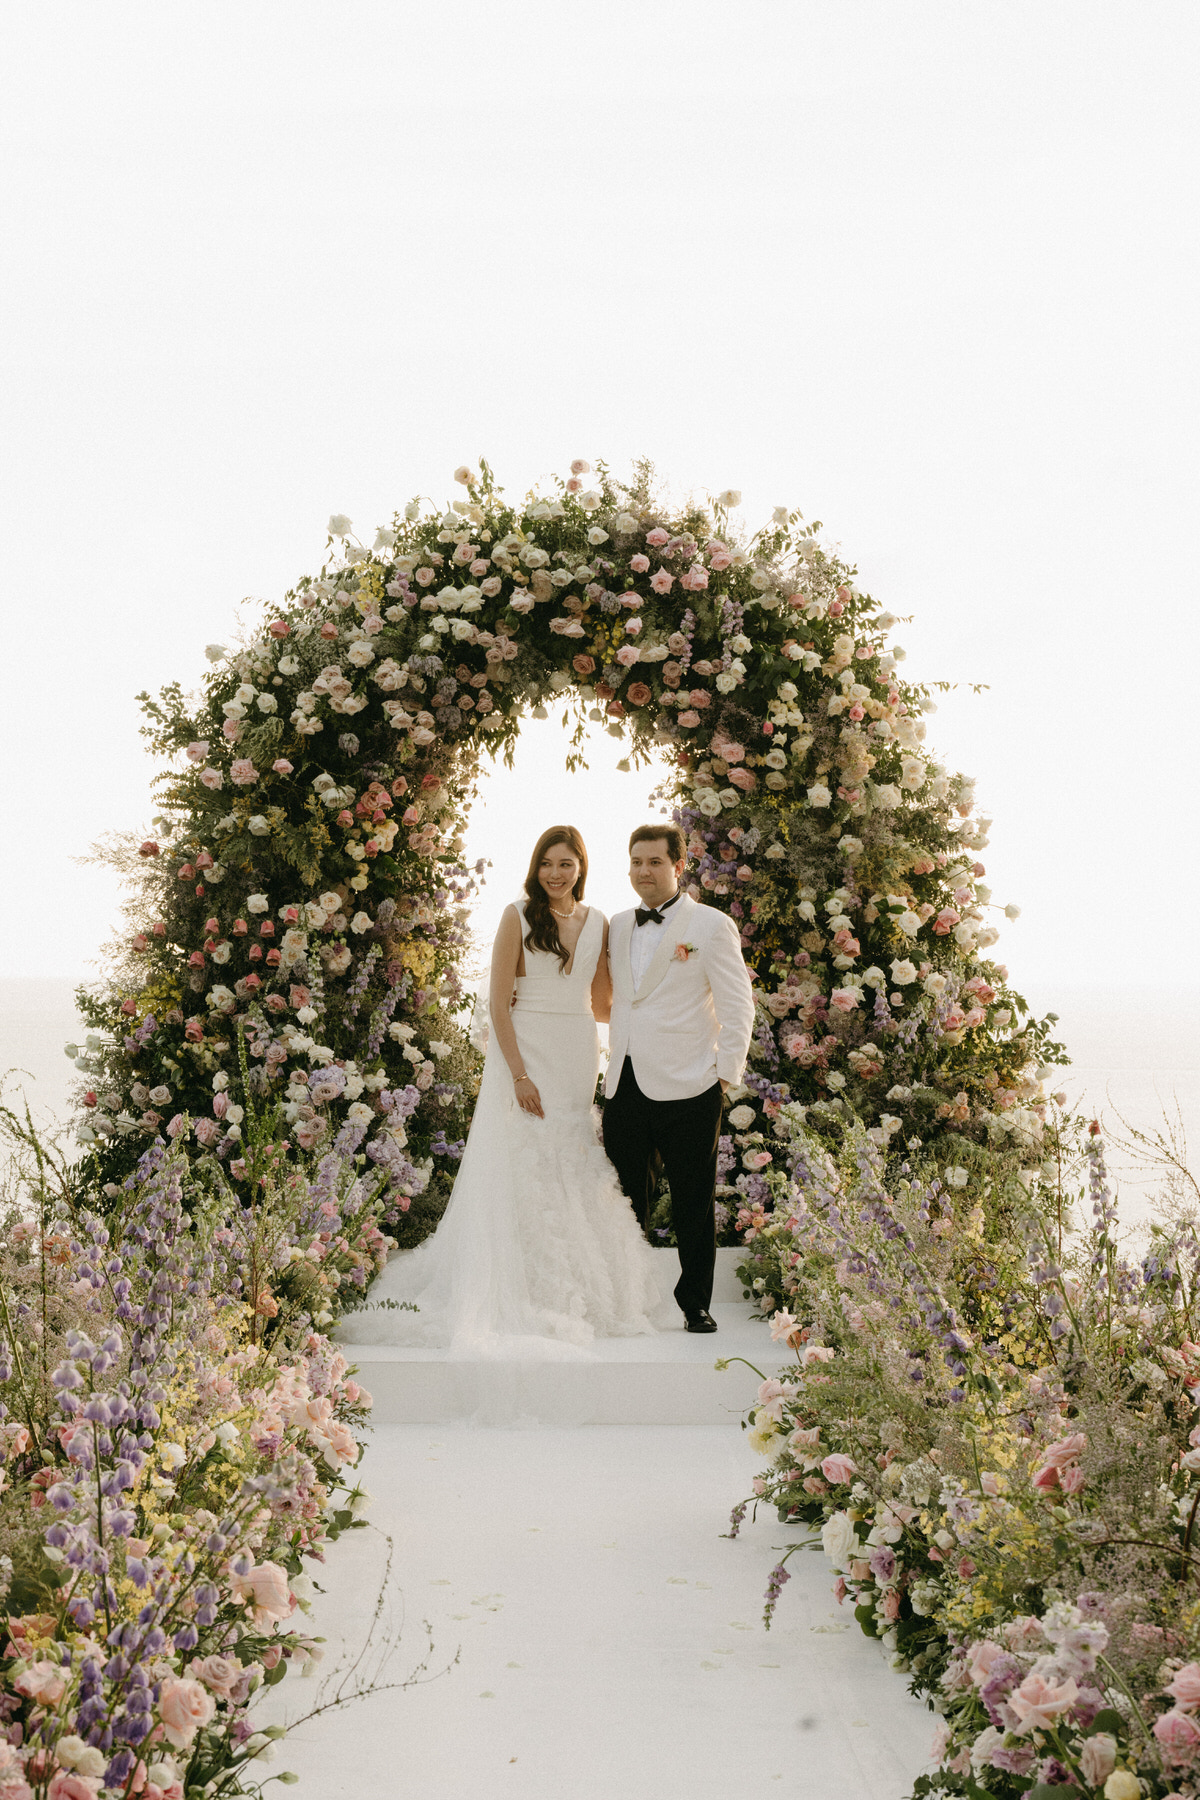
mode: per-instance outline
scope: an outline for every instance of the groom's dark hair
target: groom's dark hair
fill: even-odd
[[[637,843],[658,840],[665,840],[669,857],[672,863],[677,863],[686,858],[687,846],[685,835],[678,825],[666,822],[659,824],[649,824],[641,826],[634,830],[629,841],[629,852]]]

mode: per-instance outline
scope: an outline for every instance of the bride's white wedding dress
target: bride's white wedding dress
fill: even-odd
[[[592,906],[565,972],[553,954],[524,947],[526,973],[516,979],[512,1021],[526,1070],[539,1090],[545,1117],[540,1120],[517,1107],[510,1070],[491,1032],[481,1085],[466,1148],[447,1210],[435,1233],[414,1250],[394,1256],[371,1290],[368,1301],[413,1302],[419,1312],[378,1309],[350,1314],[337,1334],[345,1342],[448,1347],[454,1357],[560,1358],[580,1355],[592,1338],[653,1333],[650,1315],[661,1306],[655,1260],[598,1139],[593,1104],[601,1056],[590,991],[603,942],[603,915]],[[523,938],[528,925],[519,903]]]

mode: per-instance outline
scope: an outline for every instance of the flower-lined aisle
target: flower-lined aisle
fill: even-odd
[[[110,847],[135,886],[109,984],[81,1001],[93,1031],[74,1054],[99,1178],[116,1185],[160,1129],[246,1194],[253,1190],[240,1143],[246,1107],[274,1103],[293,1153],[321,1149],[349,1122],[389,1185],[388,1230],[408,1245],[437,1221],[460,1153],[480,1066],[459,1017],[471,874],[462,866],[463,832],[481,754],[511,746],[523,714],[561,708],[578,750],[590,724],[606,724],[638,757],[662,759],[665,799],[688,832],[693,892],[733,917],[756,979],[758,1016],[745,1092],[722,1146],[722,1224],[729,1240],[768,1213],[781,1189],[769,1129],[781,1106],[801,1107],[830,1143],[858,1116],[885,1146],[920,1138],[920,1164],[979,1195],[994,1165],[1032,1169],[1042,1157],[1048,1065],[1062,1057],[988,954],[998,935],[971,782],[937,762],[925,745],[931,688],[903,679],[895,623],[799,513],[780,508],[762,531],[743,539],[730,520],[737,493],[671,510],[657,503],[645,469],[625,485],[578,462],[553,492],[509,502],[485,465],[456,472],[466,494],[443,510],[414,501],[365,548],[344,517],[331,519],[328,560],[234,649],[212,646],[213,670],[197,697],[172,688],[147,706],[151,743],[165,759],[156,836]]]
[[[771,1337],[796,1351],[795,1367],[761,1385],[749,1440],[768,1465],[735,1520],[760,1501],[813,1528],[838,1577],[835,1592],[941,1716],[932,1756],[939,1767],[913,1790],[995,1800],[1072,1791],[1119,1800],[1193,1800],[1200,1787],[1200,1457],[1199,1235],[1194,1222],[1156,1226],[1140,1262],[1122,1255],[1097,1126],[1085,1139],[1091,1229],[1071,1234],[1061,1185],[1010,1186],[990,1196],[989,1222],[905,1166],[889,1172],[867,1135],[856,1132],[837,1163],[799,1126],[787,1133],[792,1202],[748,1244],[743,1276],[770,1318]],[[786,1602],[787,1558],[769,1579],[767,1617]]]
[[[323,1256],[364,1200],[352,1172],[327,1168],[314,1179],[259,1177],[259,1203],[248,1213],[227,1193],[201,1189],[184,1158],[159,1141],[148,1148],[102,1216],[81,1197],[69,1173],[6,1108],[7,1135],[30,1179],[4,1214],[0,1275],[0,1584],[6,1621],[0,1640],[0,1794],[4,1800],[90,1800],[97,1795],[163,1800],[258,1793],[282,1730],[255,1727],[255,1697],[292,1671],[312,1674],[323,1653],[303,1620],[328,1543],[357,1522],[366,1502],[352,1475],[371,1398],[350,1378],[343,1354],[313,1327],[302,1293],[289,1299],[279,1280],[295,1257],[316,1274]],[[353,1697],[354,1678],[317,1706]],[[270,1155],[249,1132],[248,1156]]]

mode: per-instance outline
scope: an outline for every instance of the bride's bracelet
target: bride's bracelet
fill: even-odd
[[[514,1084],[518,1084],[523,1081],[531,1081],[531,1079],[526,1073],[519,1076],[514,1076]]]

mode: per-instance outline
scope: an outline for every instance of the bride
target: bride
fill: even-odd
[[[418,1312],[384,1309],[351,1315],[338,1335],[348,1342],[446,1346],[457,1356],[561,1357],[579,1353],[596,1336],[627,1336],[654,1332],[649,1315],[660,1305],[655,1259],[596,1135],[592,1109],[601,1058],[596,1023],[609,1019],[612,990],[607,951],[607,921],[597,908],[583,905],[588,860],[581,835],[570,825],[545,830],[533,850],[522,899],[506,908],[495,940],[489,984],[490,1040],[470,1134],[447,1210],[435,1233],[414,1250],[394,1257],[372,1291],[372,1300],[412,1303]]]

